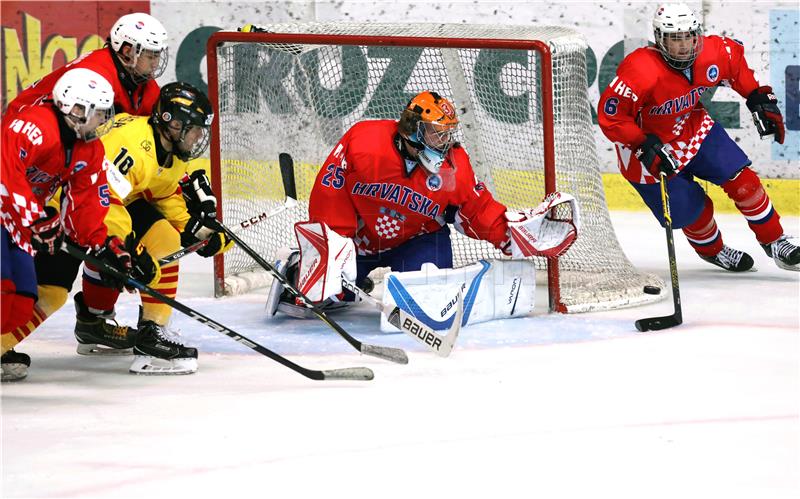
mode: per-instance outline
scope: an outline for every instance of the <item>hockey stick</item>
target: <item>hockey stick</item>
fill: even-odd
[[[456,303],[457,309],[451,326],[445,335],[438,334],[411,315],[397,306],[392,308],[378,300],[358,287],[353,283],[342,278],[342,286],[355,294],[358,299],[369,303],[385,316],[390,323],[401,331],[414,338],[441,357],[448,357],[460,332],[464,310],[462,293],[460,289],[453,299]]]
[[[653,330],[660,330],[674,327],[682,323],[682,315],[678,276],[676,260],[671,217],[669,203],[669,196],[667,190],[667,176],[665,172],[661,172],[660,177],[663,212],[665,223],[668,253],[674,308],[674,312],[672,315],[640,319],[635,322],[635,326],[638,331],[643,332]]]
[[[235,229],[237,233],[242,230],[247,229],[258,223],[266,220],[289,209],[293,208],[297,205],[297,201],[293,198],[287,197],[285,203],[268,212],[263,212],[239,223],[237,228]],[[189,254],[197,251],[207,245],[210,240],[204,239],[164,257],[158,260],[159,265],[164,266]]]
[[[286,198],[283,204],[275,208],[268,213],[264,212],[240,222],[238,225],[237,232],[251,227],[256,224],[297,206],[297,197],[293,161],[291,157],[288,153],[279,153],[279,165]],[[177,251],[160,259],[158,263],[163,266],[199,250],[207,245],[210,240],[204,239]]]
[[[365,355],[369,355],[402,364],[408,364],[408,357],[402,349],[365,344],[350,335],[336,322],[328,316],[324,310],[314,304],[311,300],[288,281],[284,275],[262,257],[239,237],[219,221],[211,222],[216,225],[215,230],[222,231],[263,268],[272,274],[273,278],[278,280],[291,295],[298,299],[319,318],[333,329],[356,349]]]
[[[127,285],[147,294],[207,326],[226,335],[236,341],[308,378],[315,380],[370,380],[374,378],[374,373],[370,368],[362,367],[346,368],[320,371],[307,369],[266,348],[189,307],[139,282],[120,272],[105,262],[85,252],[70,242],[64,242],[61,248],[71,255],[98,268],[100,272],[108,274],[119,280]]]

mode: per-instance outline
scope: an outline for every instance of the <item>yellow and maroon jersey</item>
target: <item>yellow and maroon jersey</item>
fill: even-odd
[[[190,218],[178,184],[179,180],[195,168],[192,162],[184,162],[175,157],[170,167],[160,167],[156,154],[156,137],[147,117],[139,117],[126,114],[118,114],[115,118],[114,128],[102,138],[107,158],[130,185],[130,192],[123,197],[116,192],[114,182],[111,182],[112,191],[111,208],[105,222],[110,234],[125,237],[131,230],[131,221],[125,206],[139,199],[144,199],[154,206],[175,229],[181,232]]]
[[[632,153],[635,148],[645,140],[645,134],[654,134],[669,146],[683,168],[695,155],[714,123],[700,102],[700,98],[707,89],[722,85],[729,86],[745,97],[760,86],[744,57],[744,50],[740,42],[730,38],[715,36],[705,36],[703,48],[691,67],[683,71],[672,68],[666,63],[656,47],[640,48],[628,55],[619,66],[616,76],[601,95],[598,107],[598,122],[606,137],[616,144],[620,171],[630,182],[652,184],[658,181],[639,162]]]
[[[0,218],[15,244],[31,255],[36,254],[30,244],[30,225],[44,214],[44,205],[62,187],[61,201],[62,219],[65,233],[78,244],[88,247],[99,247],[104,243],[107,231],[103,223],[111,199],[106,177],[107,164],[104,159],[102,143],[98,140],[88,142],[76,140],[70,148],[62,140],[57,117],[58,112],[53,106],[44,104],[29,107],[4,123],[2,134],[2,160],[0,164]],[[74,134],[72,130],[64,132]]]
[[[340,235],[353,238],[359,254],[372,254],[394,248],[417,235],[438,230],[445,224],[445,211],[449,208],[458,212],[468,235],[500,245],[506,238],[505,207],[494,199],[482,183],[477,182],[467,152],[458,145],[451,148],[438,175],[430,175],[414,162],[402,157],[395,142],[398,138],[398,123],[392,120],[361,121],[350,128],[331,152],[317,176],[310,197],[309,214],[312,221],[323,222]]]

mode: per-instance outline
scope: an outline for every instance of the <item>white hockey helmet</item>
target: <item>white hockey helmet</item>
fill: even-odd
[[[76,68],[66,72],[58,79],[53,89],[52,98],[57,109],[65,115],[67,122],[76,133],[78,138],[85,141],[93,140],[109,131],[113,127],[114,117],[114,93],[111,84],[101,75],[91,70],[83,68]]]
[[[652,22],[656,45],[666,62],[672,67],[680,70],[690,67],[701,51],[703,46],[702,26],[692,10],[684,3],[669,3],[660,5],[657,9]]]
[[[168,57],[168,35],[162,24],[156,18],[144,13],[132,13],[120,17],[111,29],[109,37],[111,48],[120,55],[124,46],[128,45],[132,47],[132,59],[122,61],[131,72],[136,82],[140,83],[149,79],[155,79],[162,75],[166,68]],[[137,61],[144,54],[157,59],[157,65],[149,66],[145,72],[137,68]]]

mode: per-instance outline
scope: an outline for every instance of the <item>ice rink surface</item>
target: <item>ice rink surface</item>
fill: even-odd
[[[172,321],[188,344],[200,348],[199,371],[191,376],[139,377],[128,374],[130,358],[84,357],[76,355],[71,302],[17,349],[33,357],[28,380],[2,386],[2,497],[192,497],[503,498],[507,497],[722,498],[800,498],[800,274],[779,270],[761,250],[740,215],[718,215],[726,244],[751,253],[759,271],[732,275],[698,259],[679,231],[675,234],[685,324],[664,332],[636,333],[635,319],[672,313],[671,299],[632,309],[565,316],[539,312],[530,318],[464,327],[452,356],[440,360],[405,336],[378,333],[378,313],[361,304],[340,323],[362,342],[406,348],[411,361],[405,366],[361,356],[319,320],[267,320],[263,311],[266,291],[220,300],[211,299],[211,263],[194,256],[182,261],[180,300],[223,324],[311,369],[369,366],[377,375],[372,382],[311,381],[177,312]],[[623,249],[638,268],[668,276],[664,232],[647,213],[613,213],[612,218]],[[133,323],[139,298],[129,294],[117,305],[121,322]],[[790,234],[800,235],[800,219],[784,216],[783,225]]]

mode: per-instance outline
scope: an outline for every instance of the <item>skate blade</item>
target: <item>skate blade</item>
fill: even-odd
[[[792,271],[800,271],[800,264],[792,266],[785,263],[777,259],[773,259],[778,267],[785,270]]]
[[[26,378],[28,373],[28,366],[21,364],[11,364],[7,363],[2,366],[2,370],[0,374],[0,381],[4,382],[8,382],[19,381]]]
[[[81,355],[94,356],[128,356],[133,354],[133,348],[121,348],[117,349],[97,344],[87,344],[79,343],[77,347],[77,353]]]
[[[134,374],[141,375],[181,375],[194,373],[197,369],[197,359],[191,358],[184,358],[168,360],[149,356],[136,355],[129,371]]]

